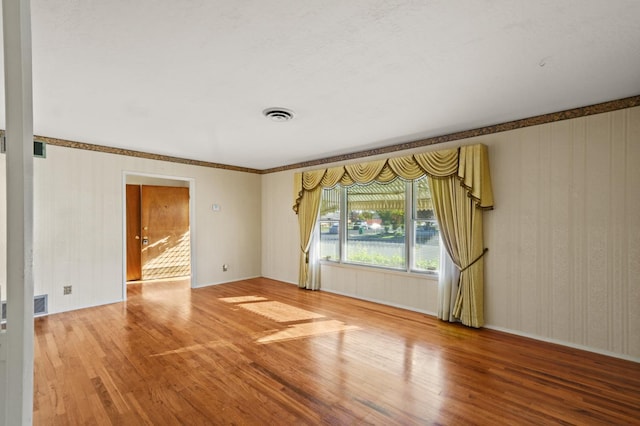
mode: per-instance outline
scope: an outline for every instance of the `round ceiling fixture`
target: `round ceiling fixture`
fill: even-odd
[[[290,120],[294,118],[294,115],[293,111],[283,108],[279,108],[273,107],[275,108],[268,108],[263,111],[263,115],[273,121],[278,122],[285,122]]]

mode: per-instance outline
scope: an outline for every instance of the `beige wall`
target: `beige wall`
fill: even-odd
[[[298,273],[299,232],[297,218],[292,209],[293,203],[293,172],[281,172],[262,175],[262,276],[275,279],[290,283],[297,283]]]
[[[195,232],[192,236],[195,246],[194,270],[196,278],[195,287],[261,275],[261,223],[259,219],[261,210],[260,179],[259,175],[57,147],[49,145],[47,149],[47,159],[34,159],[34,268],[35,294],[48,294],[51,313],[114,302],[122,299],[123,267],[123,173],[127,172],[193,179],[195,200]],[[0,263],[0,281],[5,299],[6,256],[2,256]],[[62,296],[63,285],[73,285],[72,295]],[[1,251],[6,243],[4,227],[0,232]],[[5,155],[0,160],[0,172],[4,177]],[[215,213],[211,208],[214,203],[222,207]],[[222,271],[222,263],[230,265],[227,272]]]
[[[640,191],[637,185],[640,179],[640,107],[484,137],[480,139],[489,145],[496,209],[486,215],[487,244],[490,248],[486,269],[487,287],[486,309],[488,323],[495,327],[640,359],[640,313],[637,308],[640,301]]]
[[[640,237],[640,108],[624,110],[501,133],[435,146],[432,150],[480,142],[488,145],[496,204],[494,210],[485,214],[486,245],[490,250],[486,258],[486,284],[485,305],[487,326],[502,330],[633,359],[640,360]],[[322,287],[327,290],[427,312],[436,312],[437,285],[430,279],[344,265],[336,266],[325,264],[322,268]],[[291,248],[299,246],[294,215],[291,211],[293,171],[263,176],[263,199],[278,200],[271,204],[263,203],[263,217],[270,221],[263,226],[263,274],[268,270],[270,277],[295,283],[297,276],[290,268],[299,260]],[[281,200],[288,203],[286,209],[280,205]]]

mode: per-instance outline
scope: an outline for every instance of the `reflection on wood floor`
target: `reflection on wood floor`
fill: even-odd
[[[164,425],[169,424],[506,424],[633,424],[640,418],[640,364],[486,330],[474,330],[440,321],[425,315],[325,293],[300,290],[294,286],[267,279],[256,279],[192,290],[188,280],[129,285],[127,302],[36,318],[34,424]]]

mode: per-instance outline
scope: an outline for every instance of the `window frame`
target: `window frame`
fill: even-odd
[[[360,185],[363,186],[367,184],[357,184],[346,186],[340,185],[336,185],[340,193],[339,202],[339,207],[340,215],[338,235],[339,240],[338,249],[339,254],[338,259],[321,257],[321,261],[336,264],[355,266],[367,268],[381,269],[394,272],[418,274],[428,276],[436,277],[440,274],[438,270],[432,270],[418,269],[416,266],[415,252],[416,236],[415,223],[424,219],[417,219],[417,192],[415,189],[415,181],[425,178],[424,176],[413,180],[398,179],[403,181],[405,188],[404,209],[405,207],[404,222],[404,232],[405,236],[404,243],[405,263],[403,268],[399,268],[349,261],[346,258],[347,250],[349,210],[348,209],[347,188]],[[442,244],[440,237],[438,245]],[[434,217],[433,221],[437,224],[437,221]],[[321,219],[318,219],[318,225]]]

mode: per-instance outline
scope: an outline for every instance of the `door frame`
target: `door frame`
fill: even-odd
[[[196,273],[196,237],[195,202],[196,198],[195,191],[195,179],[193,178],[131,171],[123,171],[122,176],[121,190],[122,196],[122,255],[122,300],[127,301],[127,246],[126,227],[127,223],[126,218],[127,209],[126,198],[126,186],[130,177],[141,177],[172,181],[183,181],[188,183],[189,193],[189,222],[190,244],[190,263],[191,267],[190,282],[190,287],[194,288],[197,282]]]

